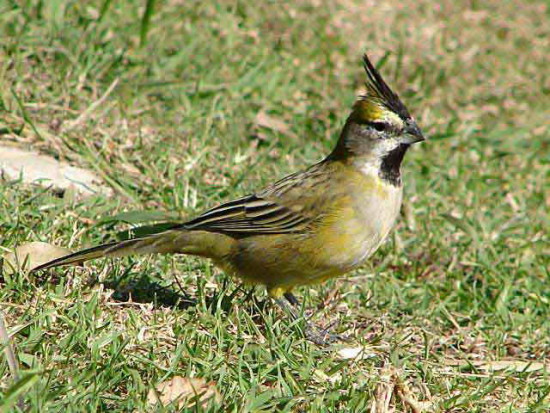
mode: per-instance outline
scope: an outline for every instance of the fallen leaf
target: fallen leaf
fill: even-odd
[[[256,116],[255,121],[258,126],[273,130],[281,133],[287,135],[289,135],[290,128],[288,124],[281,120],[273,117],[269,115],[263,111],[260,111]]]
[[[521,372],[550,371],[550,365],[542,362],[533,361],[517,360],[508,360],[482,361],[471,361],[469,362],[461,360],[446,360],[445,364],[449,366],[466,368],[472,366],[480,370],[491,372],[492,371],[500,371]]]
[[[550,365],[545,365],[544,363],[532,361],[514,360],[498,360],[496,361],[483,362],[478,364],[473,364],[479,369],[489,371],[500,371],[504,370],[516,372],[525,372],[546,371],[550,371]]]
[[[188,407],[192,407],[199,403],[201,407],[206,407],[213,398],[216,403],[221,403],[221,395],[217,390],[214,382],[207,382],[201,378],[189,378],[176,376],[171,379],[161,383],[154,389],[150,390],[147,397],[147,401],[149,405],[156,405],[160,402],[164,406],[171,404],[175,405],[179,408]]]
[[[30,242],[19,246],[12,252],[2,255],[3,260],[2,271],[7,274],[12,274],[17,271],[29,271],[47,262],[71,253],[72,251],[69,249],[52,245],[44,242]]]

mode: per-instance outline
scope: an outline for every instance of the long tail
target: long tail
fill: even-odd
[[[32,269],[33,272],[49,268],[80,263],[96,258],[107,257],[121,257],[129,255],[137,255],[155,253],[163,253],[176,252],[181,247],[177,241],[182,238],[182,231],[172,230],[133,239],[117,242],[108,243],[82,250],[50,261]]]

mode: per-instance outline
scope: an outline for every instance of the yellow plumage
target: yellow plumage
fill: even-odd
[[[401,101],[389,88],[365,55],[364,61],[368,79],[367,95],[360,97],[354,106],[334,150],[325,160],[303,171],[289,176],[252,195],[220,205],[187,222],[177,225],[166,231],[145,237],[91,248],[50,262],[36,269],[70,264],[105,256],[115,257],[133,254],[164,253],[184,253],[209,258],[225,271],[249,283],[265,285],[270,295],[277,300],[284,296],[295,304],[296,300],[290,293],[297,286],[319,282],[346,273],[362,264],[384,241],[398,216],[402,194],[400,164],[409,145],[423,139],[421,132]]]

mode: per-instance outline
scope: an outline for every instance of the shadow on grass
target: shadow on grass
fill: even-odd
[[[177,291],[171,286],[166,286],[149,279],[146,275],[137,279],[113,280],[107,280],[103,281],[104,286],[114,291],[113,299],[124,302],[129,301],[140,303],[153,303],[155,307],[164,307],[175,308],[184,310],[194,307],[198,304],[197,300],[189,295],[184,291]]]
[[[165,307],[174,309],[185,310],[202,305],[214,312],[219,309],[225,312],[230,312],[237,302],[245,309],[253,319],[262,318],[263,313],[271,303],[269,299],[262,300],[256,297],[254,288],[231,284],[227,276],[218,290],[208,295],[202,289],[200,285],[193,289],[193,294],[188,293],[176,278],[171,282],[164,279],[157,279],[149,274],[136,272],[133,271],[133,266],[129,265],[117,276],[100,281],[95,275],[85,281],[85,285],[90,286],[100,283],[109,289],[113,290],[112,299],[121,302],[152,303],[155,308]],[[56,272],[48,272],[35,275],[35,280],[41,283],[59,284],[62,278]],[[0,284],[2,283],[0,273]]]
[[[245,289],[242,285],[238,285],[230,291],[228,278],[224,281],[220,289],[209,295],[200,292],[200,286],[192,295],[186,292],[182,286],[176,280],[169,285],[156,281],[143,273],[137,277],[128,270],[123,276],[115,280],[106,279],[102,282],[104,286],[114,291],[112,298],[119,301],[131,301],[139,303],[152,303],[156,307],[165,307],[184,310],[198,306],[203,299],[205,304],[213,313],[217,308],[228,313],[235,304],[235,300],[246,304],[247,310],[252,317],[259,316],[266,306],[266,300],[258,301],[254,295],[254,289]]]

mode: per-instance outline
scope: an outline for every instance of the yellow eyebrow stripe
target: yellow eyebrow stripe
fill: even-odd
[[[353,109],[353,114],[360,120],[371,121],[376,120],[382,118],[387,110],[385,109],[379,104],[373,100],[368,100],[360,99],[355,102]]]

